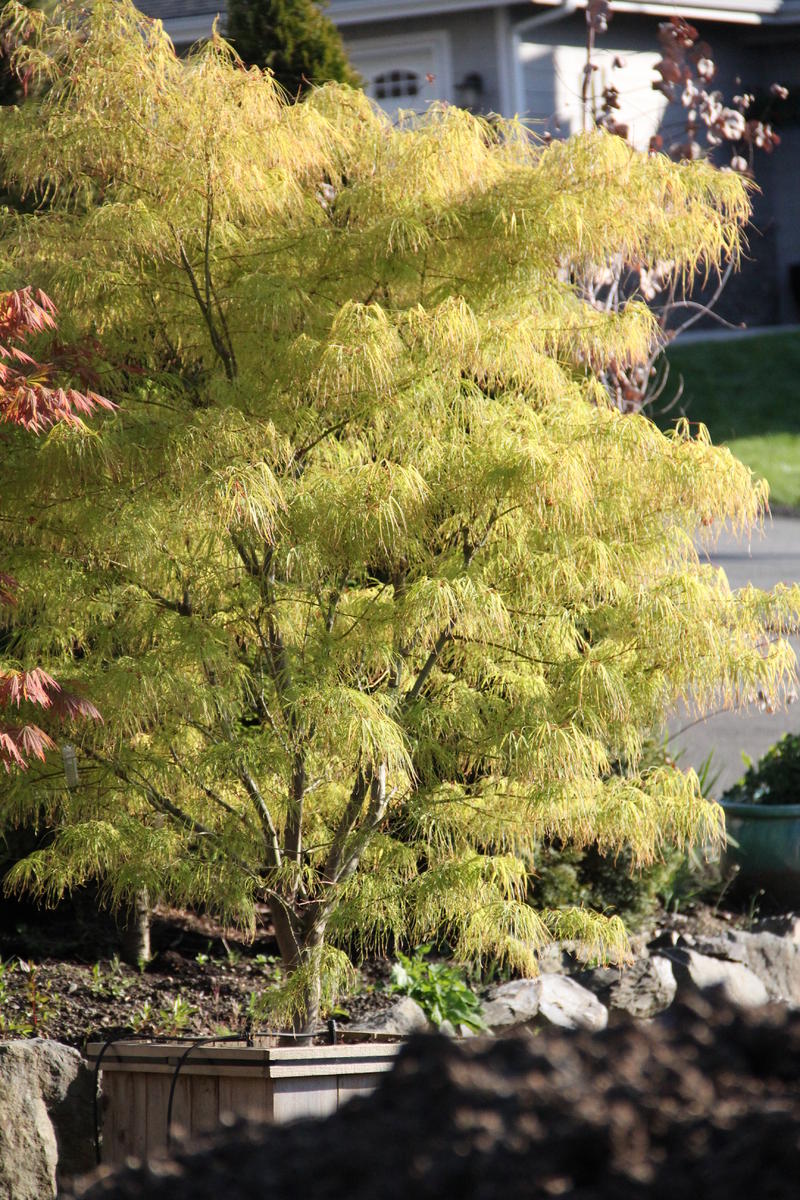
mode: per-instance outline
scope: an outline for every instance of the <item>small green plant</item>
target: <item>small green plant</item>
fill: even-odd
[[[723,802],[774,805],[788,805],[800,803],[800,734],[787,733],[768,749],[756,765],[745,757],[746,770],[744,776],[722,796]]]
[[[33,1031],[32,1026],[27,1016],[11,1009],[11,993],[10,984],[11,978],[19,967],[19,963],[14,959],[4,962],[0,959],[0,1038],[29,1037]]]
[[[400,954],[392,969],[390,991],[395,994],[407,995],[417,1002],[430,1021],[438,1027],[447,1020],[455,1027],[462,1025],[476,1032],[484,1031],[486,1027],[481,1015],[481,1002],[467,984],[461,971],[445,963],[428,961],[431,945],[422,945],[415,950],[413,957]]]
[[[130,1023],[132,1030],[136,1033],[140,1033],[153,1027],[154,1023],[154,1012],[150,999],[144,1001],[140,1009],[135,1012],[132,1017]]]
[[[205,952],[198,952],[195,956],[195,961],[199,966],[204,967],[214,964],[215,960],[212,954],[212,950],[213,944],[211,940],[207,940]]]
[[[35,1037],[42,1036],[57,1013],[59,1005],[50,985],[41,981],[36,963],[19,960],[19,969],[27,975],[26,990],[26,1014],[30,1027],[30,1034]]]
[[[197,1008],[179,994],[177,995],[169,1007],[160,1009],[158,1013],[157,1032],[172,1035],[178,1035],[184,1032],[190,1024],[193,1016],[197,1012]]]
[[[118,955],[113,955],[106,973],[99,961],[93,964],[87,986],[91,994],[98,997],[105,996],[110,996],[116,999],[123,998],[130,986],[130,982],[125,976],[122,964]]]
[[[87,984],[87,990],[94,996],[99,996],[103,994],[105,989],[102,967],[99,961],[93,964]]]
[[[263,993],[250,990],[246,1007],[246,1014],[249,1021],[255,1026],[263,1024],[268,1016],[269,1009],[268,1000]]]

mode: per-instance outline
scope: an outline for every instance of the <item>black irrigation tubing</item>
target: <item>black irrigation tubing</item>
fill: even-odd
[[[99,1077],[103,1059],[110,1048],[118,1043],[139,1040],[155,1043],[162,1043],[172,1044],[176,1042],[190,1042],[190,1050],[196,1041],[222,1041],[226,1042],[237,1041],[248,1042],[248,1037],[247,1033],[219,1036],[211,1038],[197,1039],[176,1036],[141,1034],[130,1033],[105,1039],[95,1062],[94,1073],[93,1110],[95,1154],[97,1164],[101,1164],[99,1096]]]
[[[201,1046],[217,1040],[212,1036],[194,1040],[190,1045],[188,1045],[178,1060],[172,1076],[168,1100],[166,1118],[166,1145],[168,1152],[172,1145],[172,1113],[175,1090],[180,1071],[192,1051]]]
[[[171,1130],[174,1095],[180,1072],[189,1056],[196,1048],[216,1042],[242,1042],[252,1047],[254,1034],[307,1041],[313,1034],[291,1032],[266,1028],[254,1029],[249,1021],[242,1033],[227,1035],[209,1035],[202,1037],[185,1037],[162,1035],[136,1034],[132,1033],[106,1038],[95,1061],[94,1074],[93,1109],[95,1154],[97,1164],[101,1164],[99,1096],[99,1077],[103,1059],[110,1048],[117,1043],[139,1040],[155,1043],[188,1043],[177,1063],[171,1079],[166,1118],[166,1135],[167,1149],[171,1147],[172,1135]],[[328,1044],[337,1045],[337,1022],[332,1019],[327,1022]]]

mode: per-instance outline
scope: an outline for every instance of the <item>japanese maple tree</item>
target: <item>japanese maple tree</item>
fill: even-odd
[[[459,960],[496,960],[521,973],[536,972],[537,952],[551,937],[580,937],[598,956],[626,945],[618,917],[536,905],[536,847],[546,835],[651,862],[668,846],[720,842],[723,812],[703,798],[695,773],[642,764],[643,741],[671,705],[685,699],[699,711],[739,702],[759,687],[777,697],[792,677],[794,658],[785,635],[800,613],[799,589],[732,592],[723,573],[700,561],[694,539],[726,522],[741,530],[759,523],[767,493],[730,453],[684,423],[666,436],[644,417],[615,411],[596,374],[609,361],[642,361],[658,331],[644,303],[602,312],[580,295],[575,280],[618,254],[648,265],[668,260],[680,276],[736,256],[749,198],[738,174],[637,152],[604,130],[545,147],[516,122],[488,122],[448,106],[392,123],[358,90],[331,84],[290,105],[269,74],[244,66],[218,37],[179,60],[163,30],[124,1],[99,0],[88,10],[65,4],[50,19],[10,7],[6,23],[36,22],[19,60],[48,84],[0,128],[3,170],[23,191],[49,200],[8,230],[3,248],[12,269],[40,282],[75,314],[76,336],[97,335],[140,374],[119,381],[124,404],[96,430],[15,443],[1,483],[13,572],[48,585],[18,611],[22,643],[49,671],[79,670],[107,720],[79,731],[80,787],[64,789],[36,769],[16,777],[7,811],[47,811],[59,825],[51,844],[16,866],[6,883],[49,899],[94,876],[114,903],[127,904],[142,889],[180,904],[200,904],[253,930],[259,905],[268,906],[287,976],[283,1013],[309,1026],[362,949],[446,936]]]

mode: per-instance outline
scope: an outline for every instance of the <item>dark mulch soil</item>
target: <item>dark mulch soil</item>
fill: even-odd
[[[304,1121],[287,1127],[234,1128],[197,1151],[183,1149],[173,1161],[126,1168],[91,1185],[84,1200],[297,1200],[447,1200],[518,1200],[566,1195],[574,1200],[725,1200],[746,1195],[763,1200],[797,1200],[800,1171],[800,1013],[783,1010],[736,1011],[712,993],[676,1005],[655,1022],[618,1025],[600,1034],[549,1029],[538,1038],[459,1043],[437,1037],[417,1038],[401,1051],[397,1066],[370,1098],[356,1099],[323,1122]]]
[[[250,1008],[278,980],[277,948],[268,925],[253,942],[245,942],[235,930],[222,928],[209,917],[163,908],[157,909],[152,928],[153,959],[143,972],[118,961],[119,938],[113,920],[83,899],[46,914],[25,906],[3,905],[0,917],[0,1036],[47,1036],[82,1049],[87,1041],[133,1033],[167,1036],[203,1036],[244,1031]],[[391,1000],[384,990],[391,966],[386,960],[375,960],[360,968],[358,994],[343,1001],[337,1022],[354,1024]]]

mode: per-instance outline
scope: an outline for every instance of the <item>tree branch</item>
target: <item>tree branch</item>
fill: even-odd
[[[282,864],[282,858],[277,830],[266,802],[254,778],[246,765],[242,764],[237,767],[237,773],[254,807],[262,827],[269,851],[272,857],[272,864],[277,870]]]
[[[347,840],[357,821],[367,794],[368,782],[361,768],[359,767],[348,802],[334,833],[333,840],[324,864],[322,874],[325,882],[333,882],[337,877],[341,865]]]
[[[87,746],[83,753],[111,771],[116,777],[143,794],[154,809],[158,812],[170,816],[191,832],[212,839],[222,850],[225,856],[251,878],[257,880],[261,885],[261,879],[249,864],[237,856],[231,854],[227,845],[227,840],[214,830],[193,818],[159,790],[148,780],[137,771],[133,775],[115,762],[104,758]]]
[[[302,854],[302,833],[303,811],[307,779],[304,753],[299,750],[294,754],[290,790],[290,803],[288,808],[284,839],[284,850],[286,858],[300,865]]]
[[[228,380],[232,383],[236,377],[236,366],[216,327],[211,309],[204,299],[196,276],[179,235],[175,229],[171,227],[178,247],[181,263],[190,283],[196,301],[205,321],[213,348],[222,363]]]
[[[448,625],[439,635],[426,661],[420,671],[411,689],[405,694],[403,702],[406,707],[410,706],[418,697],[429,677],[446,643],[452,639],[455,621],[451,620]]]
[[[389,795],[386,789],[386,763],[380,763],[377,773],[373,774],[370,783],[370,802],[364,824],[357,834],[355,843],[352,847],[348,856],[343,860],[333,882],[340,885],[351,877],[357,868],[361,857],[372,835],[381,823],[388,807]]]
[[[245,824],[250,825],[246,817],[231,805],[214,789],[195,777],[180,757],[171,743],[169,749],[174,763],[190,782],[227,813],[239,820],[244,820]]]

